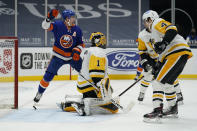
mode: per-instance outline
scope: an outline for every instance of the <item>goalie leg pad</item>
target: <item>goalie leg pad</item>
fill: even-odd
[[[65,98],[65,102],[62,102],[61,104],[63,112],[64,111],[69,112],[76,111],[74,107],[72,105],[73,103],[77,103],[82,104],[83,103],[82,96],[80,95],[66,95]]]
[[[107,77],[101,80],[101,81],[97,83],[97,87],[98,86],[100,90],[97,95],[98,98],[102,98],[103,100],[107,100],[111,99],[113,90],[111,86],[110,85],[110,79]]]
[[[97,114],[109,114],[113,113],[113,114],[118,112],[118,108],[112,103],[110,103],[112,102],[108,100],[108,101],[103,100],[100,98],[86,98],[84,99],[84,103],[85,107],[84,110],[86,113],[86,115]]]

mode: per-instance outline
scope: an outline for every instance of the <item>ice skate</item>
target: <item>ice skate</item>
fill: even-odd
[[[161,120],[163,112],[163,105],[162,105],[159,107],[154,109],[153,112],[149,113],[144,115],[144,120],[142,121],[149,123],[161,123]]]
[[[40,100],[42,96],[42,93],[37,92],[37,93],[34,99],[34,102],[38,103]]]
[[[177,102],[174,106],[170,106],[169,108],[164,111],[163,112],[163,117],[166,118],[178,118],[178,107]]]

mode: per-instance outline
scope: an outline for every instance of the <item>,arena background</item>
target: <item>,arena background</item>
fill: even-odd
[[[138,33],[138,0],[116,0],[110,1],[109,8],[109,25],[107,25],[107,17],[106,13],[107,9],[106,4],[107,0],[100,0],[96,1],[88,0],[79,0],[78,5],[77,22],[83,32],[84,36],[84,41],[89,47],[89,37],[91,32],[100,31],[107,35],[107,28],[109,28],[109,48],[136,47],[136,40]],[[50,31],[47,34],[47,42],[45,46],[45,31],[41,28],[41,24],[45,16],[45,0],[18,0],[18,17],[17,15],[18,23],[18,29],[19,47],[25,47],[52,46],[54,42],[53,35]],[[0,0],[0,13],[1,19],[0,23],[1,25],[0,36],[14,36],[14,1]],[[75,0],[64,0],[66,1],[59,0],[51,1],[53,0],[48,0],[48,10],[56,8],[62,11],[66,9],[70,9],[75,10]],[[143,12],[148,9],[149,1],[143,0],[142,10]]]
[[[54,1],[50,0],[17,0],[17,6],[18,10],[17,19],[17,32],[14,25],[15,23],[15,5],[14,0],[0,0],[0,14],[1,18],[0,25],[1,23],[0,36],[13,36],[17,34],[19,41],[19,81],[32,80],[40,80],[46,69],[51,57],[52,47],[54,40],[52,32],[46,32],[41,28],[41,24],[46,14],[46,9],[49,10],[55,8],[59,9],[61,11],[65,9],[71,9],[76,11],[77,17],[77,23],[82,29],[84,36],[84,42],[88,48],[90,45],[89,37],[91,32],[98,31],[103,32],[108,37],[108,48],[106,51],[109,61],[109,74],[112,79],[131,79],[135,77],[136,70],[138,59],[136,40],[139,30],[143,28],[141,20],[141,16],[143,12],[149,9],[149,0],[100,0],[95,1],[89,0],[64,0],[66,1],[58,0]],[[196,54],[197,50],[193,49],[194,58],[190,59],[184,71],[180,77],[183,78],[197,78],[197,70],[195,67],[197,59]],[[71,69],[70,66],[64,65],[59,71],[59,75],[53,79],[58,80],[68,80],[70,79],[77,80],[77,72]],[[107,1],[109,2],[109,8],[107,8]]]
[[[42,75],[43,75],[46,69],[52,55],[52,49],[49,47],[41,48],[37,48],[33,47],[31,48],[19,48],[19,81],[38,80],[42,79]],[[107,48],[106,51],[108,58],[109,62],[109,74],[111,79],[131,79],[135,77],[136,70],[138,62],[139,62],[138,59],[139,55],[137,53],[137,49],[133,47],[132,51],[125,48]],[[194,56],[194,57],[190,59],[185,68],[180,78],[197,78],[197,68],[195,67],[197,64],[197,56],[196,58],[197,50],[192,49]],[[58,76],[57,76],[53,79],[58,80],[70,80],[68,79],[76,80],[77,78],[77,72],[74,70],[70,70],[70,66],[68,65],[63,65],[58,72]]]

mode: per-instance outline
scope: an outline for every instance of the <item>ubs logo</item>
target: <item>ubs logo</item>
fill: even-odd
[[[73,42],[72,36],[68,35],[63,35],[60,39],[60,43],[63,48],[70,48],[72,46]]]

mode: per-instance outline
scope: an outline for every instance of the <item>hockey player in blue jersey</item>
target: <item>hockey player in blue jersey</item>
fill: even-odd
[[[53,32],[55,41],[53,47],[53,53],[52,58],[42,80],[40,82],[38,89],[38,91],[34,99],[34,103],[38,103],[42,95],[46,89],[49,85],[50,81],[52,81],[55,75],[57,75],[57,72],[62,65],[66,64],[70,64],[75,70],[79,72],[81,68],[82,59],[80,58],[80,54],[85,45],[82,40],[82,33],[81,29],[77,26],[75,24],[75,18],[76,20],[75,14],[76,13],[71,10],[64,10],[61,14],[64,20],[55,20],[53,23],[52,20],[58,16],[59,12],[57,9],[52,9],[48,14],[47,18],[42,22],[42,28],[49,31]]]

